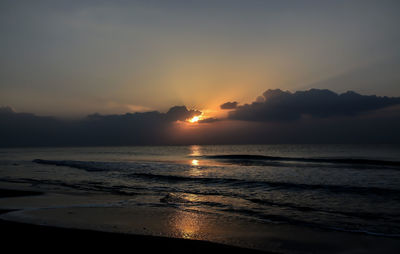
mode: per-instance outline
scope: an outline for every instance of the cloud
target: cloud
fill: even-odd
[[[3,107],[0,107],[0,114],[9,114],[14,113],[14,111],[11,107],[7,106]]]
[[[197,122],[202,123],[213,123],[221,120],[222,119],[212,118],[208,118],[200,120]]]
[[[400,98],[379,97],[374,95],[370,96],[361,95],[351,91],[341,94],[335,93],[329,90],[325,90],[313,89],[305,91],[298,91],[294,93],[278,89],[274,90],[268,90],[264,92],[262,97],[258,97],[256,101],[250,104],[239,106],[233,111],[229,112],[229,119],[236,120],[271,122],[280,122],[297,120],[303,117],[321,118],[325,118],[337,116],[355,116],[359,114],[376,110],[391,106],[400,104]]]
[[[238,104],[235,100],[234,102],[227,102],[221,105],[220,104],[220,108],[224,110],[228,110],[237,108]]]
[[[195,110],[189,110],[184,106],[175,106],[165,113],[161,113],[157,111],[129,113],[118,115],[107,115],[95,114],[89,115],[83,119],[71,121],[64,121],[56,118],[37,116],[33,114],[25,113],[17,113],[8,107],[0,108],[0,146],[4,147],[21,146],[75,146],[118,145],[122,145],[167,144],[168,135],[168,131],[172,123],[179,121],[183,121],[196,115],[200,115],[202,112]]]
[[[361,95],[353,92],[337,94],[328,90],[313,90],[292,93],[279,90],[268,90],[253,103],[242,105],[230,111],[228,119],[207,118],[199,121],[200,124],[187,124],[181,122],[197,115],[202,115],[200,111],[188,109],[184,106],[174,106],[166,112],[153,111],[106,115],[94,114],[78,120],[62,120],[52,117],[37,116],[29,113],[17,113],[9,107],[0,108],[0,147],[33,146],[114,146],[147,145],[212,144],[255,144],[278,143],[400,143],[400,103],[399,98],[393,98]]]
[[[166,114],[166,119],[168,119],[170,121],[179,121],[177,120],[183,121],[187,119],[191,118],[198,115],[201,115],[201,112],[196,110],[186,110],[188,109],[184,106],[175,106],[171,108],[170,108],[168,112]]]

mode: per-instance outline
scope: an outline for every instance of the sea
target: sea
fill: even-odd
[[[118,202],[118,207],[166,207],[225,217],[244,218],[258,223],[299,225],[305,227],[336,231],[344,231],[391,237],[400,237],[400,145],[317,145],[224,145],[97,147],[17,148],[0,149],[0,183],[30,185],[44,192],[56,192],[90,194],[110,194],[124,197],[125,202]]]

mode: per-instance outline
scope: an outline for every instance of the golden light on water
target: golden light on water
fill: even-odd
[[[188,239],[207,240],[208,236],[217,233],[218,229],[218,218],[214,217],[210,217],[205,213],[200,212],[203,211],[210,211],[204,207],[199,206],[194,207],[190,204],[201,202],[214,202],[212,197],[186,193],[178,196],[183,200],[186,200],[186,202],[179,203],[182,209],[175,209],[173,215],[172,213],[168,219],[168,223],[174,233],[174,236],[180,238]],[[186,208],[193,211],[184,211]]]
[[[179,237],[186,239],[196,239],[200,238],[200,236],[199,232],[202,225],[202,223],[201,219],[199,215],[195,213],[190,213],[181,211],[177,211],[177,213],[171,221],[173,227],[177,232]]]
[[[170,219],[169,222],[176,233],[178,237],[186,239],[201,239],[205,232],[208,231],[208,221],[204,220],[204,216],[199,213],[193,212],[184,211],[177,209],[176,211]],[[202,200],[198,195],[192,194],[184,194],[179,196],[182,200],[186,200],[188,203],[193,202],[197,202]],[[186,201],[180,205],[186,206]]]
[[[202,155],[201,151],[201,147],[197,145],[193,145],[189,147],[190,151],[190,154],[188,155],[193,156],[200,156]]]
[[[193,156],[200,156],[202,155],[201,152],[200,146],[196,145],[192,145],[191,147],[190,145],[190,154],[188,155]],[[200,165],[200,161],[197,159],[192,159],[191,161],[191,165],[194,166],[198,166]]]

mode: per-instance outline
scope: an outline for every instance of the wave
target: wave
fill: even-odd
[[[141,191],[142,189],[138,187],[114,186],[106,186],[102,184],[104,183],[98,182],[92,182],[84,181],[76,183],[67,182],[59,180],[47,180],[41,179],[43,180],[25,178],[15,179],[0,179],[1,182],[18,183],[28,183],[34,185],[32,186],[39,185],[59,186],[80,191],[91,192],[104,192],[110,194],[120,195],[125,196],[136,196],[142,193],[134,192],[133,190],[137,191]],[[144,187],[143,190],[147,190]]]
[[[79,169],[83,169],[87,171],[106,171],[110,169],[104,165],[106,164],[104,163],[101,164],[97,162],[83,161],[62,160],[52,160],[34,159],[32,162],[40,164],[50,165],[61,166],[66,166],[75,168]]]
[[[294,209],[298,211],[305,212],[320,212],[332,214],[339,214],[344,215],[349,217],[353,217],[365,219],[369,220],[370,219],[374,220],[379,219],[386,218],[384,219],[391,218],[399,218],[400,214],[395,214],[385,213],[387,214],[379,213],[359,212],[343,211],[333,210],[316,207],[301,206],[299,205],[289,203],[285,203],[275,202],[271,200],[264,199],[250,198],[245,199],[254,203],[263,205],[288,208]]]
[[[271,214],[267,214],[247,209],[242,209],[228,208],[223,211],[228,212],[235,213],[254,218],[254,217],[259,219],[265,221],[278,224],[283,223],[295,225],[301,225],[309,227],[324,229],[328,229],[337,231],[346,232],[360,233],[370,235],[398,238],[399,238],[400,234],[396,233],[388,233],[378,232],[370,230],[356,229],[361,226],[356,224],[350,224],[352,223],[347,224],[348,228],[328,225],[318,222],[307,221],[286,216],[282,215]]]
[[[397,218],[400,218],[400,213],[384,213],[380,212],[376,213],[356,211],[347,211],[333,210],[328,208],[305,206],[284,202],[278,202],[271,200],[267,199],[263,199],[253,198],[243,194],[225,193],[221,192],[217,193],[208,193],[192,191],[187,192],[182,192],[168,193],[160,199],[160,202],[165,203],[170,203],[174,204],[185,203],[198,204],[210,206],[216,208],[233,209],[231,205],[228,205],[220,203],[207,201],[194,201],[186,198],[186,194],[207,195],[214,195],[228,197],[232,198],[232,197],[241,199],[249,201],[253,203],[262,205],[268,207],[276,207],[287,208],[301,212],[307,212],[305,213],[313,212],[337,215],[343,215],[347,217],[358,218],[366,220],[380,220],[384,219],[387,221],[395,221],[396,223],[400,222]],[[250,211],[258,213],[253,210]]]
[[[129,172],[133,170],[138,171],[146,171],[150,170],[163,168],[164,169],[171,169],[178,170],[177,166],[180,165],[180,169],[184,168],[184,167],[188,168],[190,166],[182,164],[181,165],[174,162],[150,161],[131,161],[127,162],[125,161],[121,162],[115,161],[89,161],[67,160],[55,160],[34,159],[32,162],[40,164],[48,165],[63,166],[75,168],[84,170],[89,172],[116,171],[120,172],[125,171]]]
[[[252,165],[252,164],[272,162],[297,162],[320,163],[339,164],[343,164],[373,166],[379,166],[400,167],[400,161],[393,161],[370,159],[342,158],[313,158],[291,157],[286,157],[270,156],[260,155],[238,154],[228,154],[224,155],[212,155],[202,156],[202,157],[210,159],[222,160],[234,163],[242,164],[246,165],[247,164]]]
[[[400,214],[396,213],[375,213],[355,211],[341,211],[318,207],[301,206],[296,204],[281,202],[276,202],[271,200],[265,199],[250,198],[249,196],[245,195],[227,195],[224,193],[219,193],[215,195],[230,197],[234,197],[249,201],[256,204],[260,204],[269,207],[276,207],[287,208],[301,212],[305,212],[307,213],[312,212],[329,214],[336,215],[343,215],[347,217],[358,218],[366,220],[380,220],[384,219],[387,221],[393,221],[400,222],[396,219],[399,218]],[[176,193],[168,193],[160,199],[160,202],[174,205],[184,203],[184,204],[205,205],[215,208],[219,208],[224,211],[231,209],[236,210],[230,205],[225,204],[217,202],[203,201],[196,200],[196,201],[191,200],[186,197],[186,194],[192,194],[192,192],[180,192]],[[260,213],[254,210],[248,210],[248,212],[255,213]],[[194,194],[204,195],[204,193],[198,193],[198,192]]]
[[[191,177],[187,176],[144,173],[137,172],[137,173],[126,174],[126,177],[140,178],[146,180],[159,181],[173,183],[179,183],[192,182],[208,185],[212,184],[223,185],[232,187],[247,188],[267,188],[267,190],[285,189],[302,191],[305,190],[316,190],[327,191],[337,193],[350,193],[364,195],[374,194],[377,195],[392,195],[399,200],[400,196],[400,190],[375,187],[349,186],[339,185],[332,185],[310,184],[283,182],[261,181],[230,178]],[[62,166],[66,166],[81,169],[88,171],[106,171],[119,168],[120,164],[115,165],[111,163],[83,161],[71,161],[67,160],[63,161],[34,159],[33,162],[50,165]],[[252,158],[265,158],[266,156],[257,155],[255,156],[251,155],[251,159]],[[250,155],[234,155],[240,158],[250,156]],[[227,156],[231,157],[231,155],[223,155]],[[281,158],[279,157],[271,157],[274,158]]]
[[[134,173],[129,175],[130,177],[143,178],[158,181],[163,181],[171,183],[175,183],[192,182],[206,184],[217,184],[249,188],[254,188],[265,187],[270,188],[269,190],[283,189],[306,190],[322,190],[339,193],[350,193],[364,195],[368,195],[372,194],[379,195],[392,195],[398,198],[400,197],[400,190],[374,187],[349,186],[335,185],[304,184],[298,183],[280,182],[260,181],[256,181],[227,178],[218,178],[196,177],[192,177],[172,175],[166,175],[146,173]]]
[[[379,195],[393,195],[396,199],[400,199],[400,190],[375,187],[349,186],[339,185],[306,184],[300,183],[249,180],[230,178],[192,177],[179,175],[159,174],[137,172],[124,175],[126,177],[139,178],[145,180],[157,181],[180,184],[181,183],[197,183],[207,185],[220,185],[232,187],[245,188],[249,189],[254,188],[266,188],[267,191],[282,189],[302,191],[307,190],[314,190],[327,191],[335,193],[349,193],[363,195],[368,195],[372,194]],[[115,170],[124,166],[118,163],[115,166],[113,163],[82,161],[60,161],[36,159],[32,162],[43,164],[61,166],[66,166],[85,170],[90,172]],[[257,156],[254,158],[265,158],[265,156]],[[242,158],[242,156],[251,156],[249,155],[239,155],[238,158]],[[281,158],[279,157],[271,157],[274,158]]]

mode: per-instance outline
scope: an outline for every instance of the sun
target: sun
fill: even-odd
[[[199,121],[200,120],[200,116],[195,116],[187,121],[191,122],[189,123],[194,123]]]
[[[197,115],[187,120],[189,123],[197,123],[198,121],[203,119],[203,113],[199,115]]]

